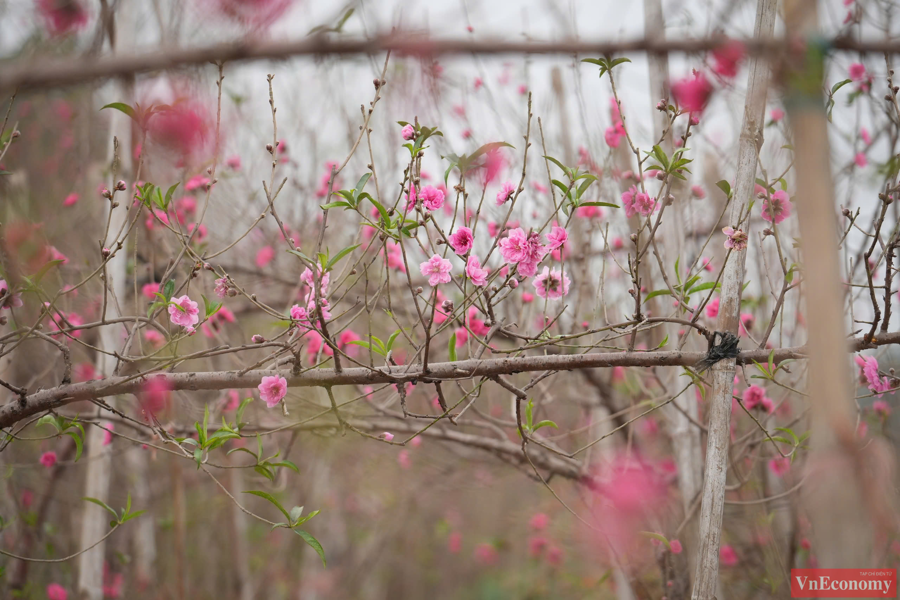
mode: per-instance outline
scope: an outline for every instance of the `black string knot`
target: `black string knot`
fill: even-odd
[[[694,367],[702,370],[706,370],[716,363],[724,359],[735,358],[740,354],[739,342],[739,338],[730,332],[723,332],[715,331],[709,341],[709,345],[706,357],[700,360]],[[721,338],[720,342],[716,343],[717,338]]]

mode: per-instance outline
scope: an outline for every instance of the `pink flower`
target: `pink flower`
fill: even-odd
[[[756,385],[750,385],[744,392],[742,400],[745,407],[749,410],[751,410],[760,405],[765,396],[765,392],[764,389]]]
[[[53,246],[49,246],[50,256],[50,260],[57,261],[61,261],[61,265],[66,265],[69,261],[68,257],[62,253],[56,248]]]
[[[59,36],[82,29],[89,23],[89,13],[82,0],[36,0],[37,9],[41,16],[50,35]]]
[[[883,400],[877,400],[872,403],[872,408],[874,413],[881,419],[885,419],[891,414],[891,409],[887,402]]]
[[[638,191],[637,186],[633,186],[622,194],[621,198],[625,211],[626,217],[631,217],[636,214],[647,216],[653,213],[656,207],[656,199],[652,198],[646,193]]]
[[[681,543],[678,539],[670,540],[669,545],[670,549],[673,554],[679,554],[684,550]]]
[[[144,337],[146,341],[154,347],[161,347],[165,342],[165,338],[161,333],[154,329],[148,329],[144,331]]]
[[[105,423],[105,429],[103,438],[102,443],[103,446],[107,446],[111,444],[113,440],[113,436],[112,432],[114,429],[114,423]]]
[[[535,535],[528,538],[528,549],[529,555],[533,558],[539,558],[549,543],[546,537],[539,535]]]
[[[738,67],[746,53],[746,49],[741,41],[731,40],[726,43],[714,49],[712,52],[714,62],[713,71],[725,78],[732,78],[736,76]]]
[[[872,141],[871,136],[867,129],[864,127],[860,129],[860,135],[862,139],[866,145],[871,145]]]
[[[747,248],[748,240],[748,235],[739,229],[737,230],[729,226],[722,229],[723,233],[727,236],[724,246],[727,249],[732,249],[736,251],[741,251]]]
[[[486,153],[484,161],[482,165],[484,169],[484,185],[488,184],[495,179],[506,164],[506,160],[503,153],[500,149],[495,149]]]
[[[540,531],[544,530],[549,524],[549,517],[544,513],[536,513],[530,518],[529,525],[533,530]]]
[[[463,255],[469,251],[472,248],[474,240],[471,229],[467,227],[459,227],[455,232],[448,237],[449,244],[457,255]]]
[[[143,411],[151,415],[157,415],[166,409],[170,399],[170,392],[172,388],[164,376],[158,376],[147,378],[143,384],[139,397],[139,401]]]
[[[771,197],[767,197],[763,202],[762,217],[764,220],[778,224],[785,220],[791,213],[791,204],[788,193],[782,190],[777,190]]]
[[[457,554],[461,551],[462,541],[462,535],[458,532],[451,532],[448,538],[448,549],[452,554]]]
[[[768,466],[771,472],[778,477],[782,477],[790,471],[791,461],[789,457],[777,457],[769,460]]]
[[[383,439],[389,442],[393,440],[395,435],[389,432],[385,432],[381,435]]]
[[[426,186],[418,192],[418,198],[421,199],[425,208],[430,211],[435,211],[440,209],[444,202],[444,192],[433,186]]]
[[[213,127],[211,116],[205,106],[195,100],[187,99],[181,99],[173,103],[167,104],[167,108],[157,111],[149,119],[147,127],[152,138],[163,146],[184,156],[192,156],[204,151],[210,140]]]
[[[549,191],[547,187],[540,183],[535,181],[536,182],[532,182],[532,185],[533,189],[539,193],[545,194]]]
[[[475,91],[479,90],[483,85],[483,81],[481,77],[476,77],[473,83],[473,87]]]
[[[176,298],[172,298],[168,308],[168,312],[172,323],[186,328],[192,327],[199,322],[199,311],[198,304],[190,299],[187,295]]]
[[[308,322],[308,314],[306,308],[300,306],[296,304],[291,307],[290,312],[290,318],[294,321],[302,323]]]
[[[718,314],[719,310],[720,300],[719,298],[715,298],[708,303],[706,307],[706,313],[707,317],[712,318],[716,318]]]
[[[693,196],[698,199],[703,199],[706,197],[706,193],[703,187],[699,185],[695,185],[691,187],[691,191]]]
[[[706,105],[712,93],[713,89],[711,84],[703,73],[695,73],[694,75],[675,82],[671,85],[671,89],[673,97],[677,101],[681,108],[690,112],[702,112]]]
[[[491,566],[497,563],[498,554],[493,545],[486,543],[482,543],[475,546],[474,555],[475,559],[484,566]]]
[[[215,286],[214,291],[219,298],[225,298],[229,289],[227,277],[223,277],[215,280]]]
[[[553,299],[559,299],[568,294],[570,284],[570,280],[568,276],[555,269],[551,272],[549,267],[544,267],[540,275],[534,278],[533,283],[536,289],[537,295],[542,298]]]
[[[46,589],[46,593],[48,600],[67,600],[68,596],[66,589],[62,585],[55,583],[50,583]]]
[[[412,465],[411,458],[408,450],[404,449],[398,453],[398,462],[399,466],[403,469],[409,469]]]
[[[738,565],[738,557],[732,546],[726,544],[721,546],[720,551],[720,565],[727,567],[732,567]]]
[[[76,204],[79,199],[79,194],[72,192],[64,199],[63,206],[68,207]]]
[[[450,274],[452,267],[450,261],[442,258],[436,254],[427,261],[421,263],[420,268],[422,275],[428,277],[428,283],[433,287],[443,283],[448,283],[452,280]]]
[[[322,296],[327,295],[327,291],[330,281],[330,273],[324,272],[320,264],[317,268],[320,286],[320,293]],[[310,268],[307,266],[301,274],[300,278],[301,282],[306,284],[309,288],[313,288],[315,282],[313,274]]]
[[[264,376],[258,386],[260,397],[266,404],[268,408],[272,408],[278,404],[285,396],[287,391],[287,382],[285,378],[278,375]]]
[[[216,0],[220,13],[231,20],[251,28],[267,28],[286,13],[292,4],[294,0]]]
[[[503,184],[501,189],[498,193],[496,197],[496,202],[497,206],[501,206],[512,198],[515,192],[515,186],[512,182],[508,181]]]
[[[861,82],[865,80],[867,74],[865,66],[861,63],[852,63],[849,68],[849,78],[855,82]]]
[[[482,268],[478,257],[471,255],[467,258],[467,263],[465,271],[468,278],[472,280],[473,284],[477,286],[482,287],[486,285],[489,270],[485,268]]]
[[[194,243],[201,243],[205,240],[207,236],[208,230],[205,224],[200,224],[197,233],[193,236],[192,241]],[[190,223],[187,229],[189,234],[193,232],[195,228],[196,224],[194,223]]]
[[[554,545],[549,547],[546,557],[547,563],[552,566],[558,566],[561,564],[563,556],[563,550],[559,547]]]
[[[521,95],[525,95],[527,92],[527,86],[524,84],[520,84],[518,87],[518,93]]]
[[[189,178],[184,187],[186,191],[191,191],[202,188],[205,189],[212,182],[208,177],[201,175],[196,175],[190,178]]]
[[[508,236],[500,240],[499,245],[501,254],[506,261],[510,263],[517,263],[525,259],[527,255],[527,237],[524,231],[520,228],[516,228],[509,231]]]
[[[857,364],[860,368],[860,377],[867,381],[869,389],[880,397],[890,389],[890,380],[886,377],[881,377],[879,373],[879,367],[877,359],[872,356],[863,357],[858,355],[854,357]]]
[[[0,279],[0,308],[7,309],[21,307],[23,304],[20,294],[16,293],[15,294],[11,293],[8,284],[5,279]]]
[[[57,457],[56,453],[52,451],[47,452],[43,453],[40,459],[40,464],[45,467],[50,468],[54,466],[57,461]]]
[[[548,246],[552,251],[564,245],[569,237],[565,229],[557,225],[553,225],[551,232],[547,234]]]
[[[237,171],[241,169],[242,165],[241,157],[238,155],[233,155],[226,160],[226,165],[233,170]]]
[[[196,199],[192,196],[184,196],[176,202],[177,211],[186,214],[191,214],[195,213],[197,204]]]
[[[350,356],[355,356],[358,345],[351,343],[361,340],[360,336],[356,334],[353,330],[347,329],[340,333],[337,342],[338,348]]]
[[[526,292],[523,292],[522,297],[523,304],[524,303],[530,303],[534,300],[534,295],[530,293]]]
[[[399,244],[392,242],[388,242],[386,255],[388,267],[400,271],[402,274],[406,272],[403,256],[403,252],[401,247]]]
[[[864,152],[860,152],[855,155],[854,161],[856,165],[860,168],[866,167],[868,163],[867,158]]]
[[[617,148],[620,144],[624,129],[615,126],[611,126],[606,129],[604,134],[604,138],[607,144],[612,148]]]
[[[474,306],[469,308],[467,314],[469,327],[473,333],[478,336],[485,336],[489,333],[490,329],[483,320],[477,318],[478,311]]]
[[[415,130],[413,126],[409,124],[402,127],[401,134],[404,140],[411,141],[416,138]]]
[[[275,250],[269,245],[263,247],[257,252],[255,260],[256,264],[258,268],[263,268],[273,260],[275,255]]]
[[[780,122],[784,118],[785,114],[783,110],[779,108],[773,108],[770,113],[770,117],[773,122]]]

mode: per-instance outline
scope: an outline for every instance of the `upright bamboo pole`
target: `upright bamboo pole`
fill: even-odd
[[[720,540],[725,494],[733,385],[736,363],[734,359],[725,359],[717,363],[710,369],[713,382],[713,390],[709,402],[708,438],[700,521],[699,545],[692,597],[696,600],[708,600],[715,597],[718,574]],[[769,75],[768,62],[758,56],[751,60],[745,107],[739,143],[738,163],[729,222],[734,228],[749,232],[748,208],[754,191],[759,147],[761,143]],[[717,330],[737,334],[744,277],[746,250],[736,251],[732,250],[727,259],[722,278]],[[758,0],[754,35],[756,39],[772,37],[778,0]]]
[[[822,568],[865,568],[871,555],[872,531],[866,512],[867,501],[877,501],[872,495],[863,493],[861,477],[865,471],[857,462],[861,457],[855,453],[855,404],[850,365],[846,351],[845,295],[837,247],[839,237],[830,163],[831,158],[822,86],[824,56],[820,49],[810,44],[800,68],[789,74],[786,105],[793,138],[797,186],[795,198],[798,210],[803,258],[809,348],[808,393],[812,401],[809,467],[810,479],[803,496],[813,529],[814,551]],[[786,19],[789,29],[813,41],[817,33],[817,2],[808,0],[793,0],[786,3]]]

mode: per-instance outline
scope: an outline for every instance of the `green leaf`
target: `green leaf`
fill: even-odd
[[[324,205],[320,205],[321,210],[328,210],[334,208],[343,207],[347,209],[353,208],[348,202],[344,201],[336,201]]]
[[[90,497],[83,497],[82,499],[93,503],[98,505],[102,507],[108,511],[115,517],[117,522],[119,517],[118,513],[108,505],[102,501],[98,499]]]
[[[274,505],[278,510],[282,512],[288,521],[290,521],[291,517],[288,511],[272,496],[266,492],[257,490],[255,490],[242,492],[247,494],[251,494],[265,499]]]
[[[121,518],[120,523],[124,523],[130,520],[138,517],[147,512],[146,510],[141,510],[131,513],[127,514]]]
[[[844,86],[852,82],[852,80],[850,79],[846,79],[841,81],[834,84],[831,89],[831,94],[833,95],[835,93]]]
[[[323,567],[327,567],[326,559],[324,549],[316,538],[304,530],[296,529],[292,530],[299,536],[310,546],[315,550],[320,557],[323,563]]]
[[[698,292],[720,287],[716,282],[705,282],[693,287],[688,290],[687,295],[691,295]]]
[[[669,335],[668,337],[668,333],[665,337],[657,347],[657,349],[662,348],[668,343]]]
[[[361,192],[364,188],[367,182],[371,176],[371,173],[365,173],[359,180],[355,188],[356,192]]]
[[[663,295],[671,295],[671,292],[667,289],[661,289],[663,290],[658,290],[650,292],[645,296],[644,301],[645,302],[655,297]]]
[[[174,279],[170,279],[164,284],[163,289],[163,295],[167,303],[170,301],[174,293],[175,287],[175,283]]]
[[[76,463],[82,455],[83,447],[83,441],[81,436],[77,432],[73,431],[69,431],[64,434],[71,436],[76,445],[76,452],[74,460]]]
[[[545,155],[544,158],[550,161],[560,168],[567,176],[571,176],[570,174],[571,172],[569,168],[564,165],[558,160],[548,155]]]
[[[386,350],[389,351],[391,350],[395,341],[402,331],[401,329],[398,329],[391,335],[386,346]]]
[[[620,206],[614,203],[600,202],[590,201],[592,202],[587,202],[579,203],[579,207],[594,206],[598,206],[614,208],[620,208]]]
[[[248,404],[253,401],[253,397],[248,397],[243,400],[240,404],[237,410],[236,415],[236,426],[240,427],[242,420],[244,411]]]
[[[558,427],[556,423],[550,420],[543,420],[533,426],[532,431],[535,432],[543,427],[549,426],[558,429]]]
[[[457,360],[456,344],[456,334],[455,332],[451,334],[448,346],[448,353],[449,361],[453,362]]]
[[[52,425],[59,433],[61,429],[56,416],[51,414],[48,414],[43,416],[37,421],[36,426],[48,424]]]
[[[330,271],[336,263],[342,259],[345,256],[350,253],[362,244],[357,244],[342,250],[333,258],[329,261],[325,267],[325,271]]]
[[[208,318],[215,314],[222,308],[223,304],[220,302],[211,302],[204,296],[206,295],[201,295],[204,303],[205,313],[206,317]]]
[[[716,186],[724,192],[729,199],[732,195],[731,187],[729,182],[725,180],[721,180],[716,183]]]
[[[132,119],[137,121],[137,116],[136,112],[130,105],[120,102],[115,102],[103,106],[100,110],[109,108],[121,111]]]

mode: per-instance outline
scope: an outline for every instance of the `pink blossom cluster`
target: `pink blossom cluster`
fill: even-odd
[[[530,277],[535,275],[538,265],[550,250],[541,243],[540,236],[536,233],[526,234],[522,229],[518,227],[509,231],[508,235],[499,242],[500,253],[506,262],[517,265],[517,271],[521,276]]]
[[[887,377],[881,377],[879,373],[879,367],[877,359],[873,356],[864,356],[856,355],[854,358],[860,370],[860,378],[867,383],[869,390],[880,397],[886,392],[891,389],[890,379]]]

